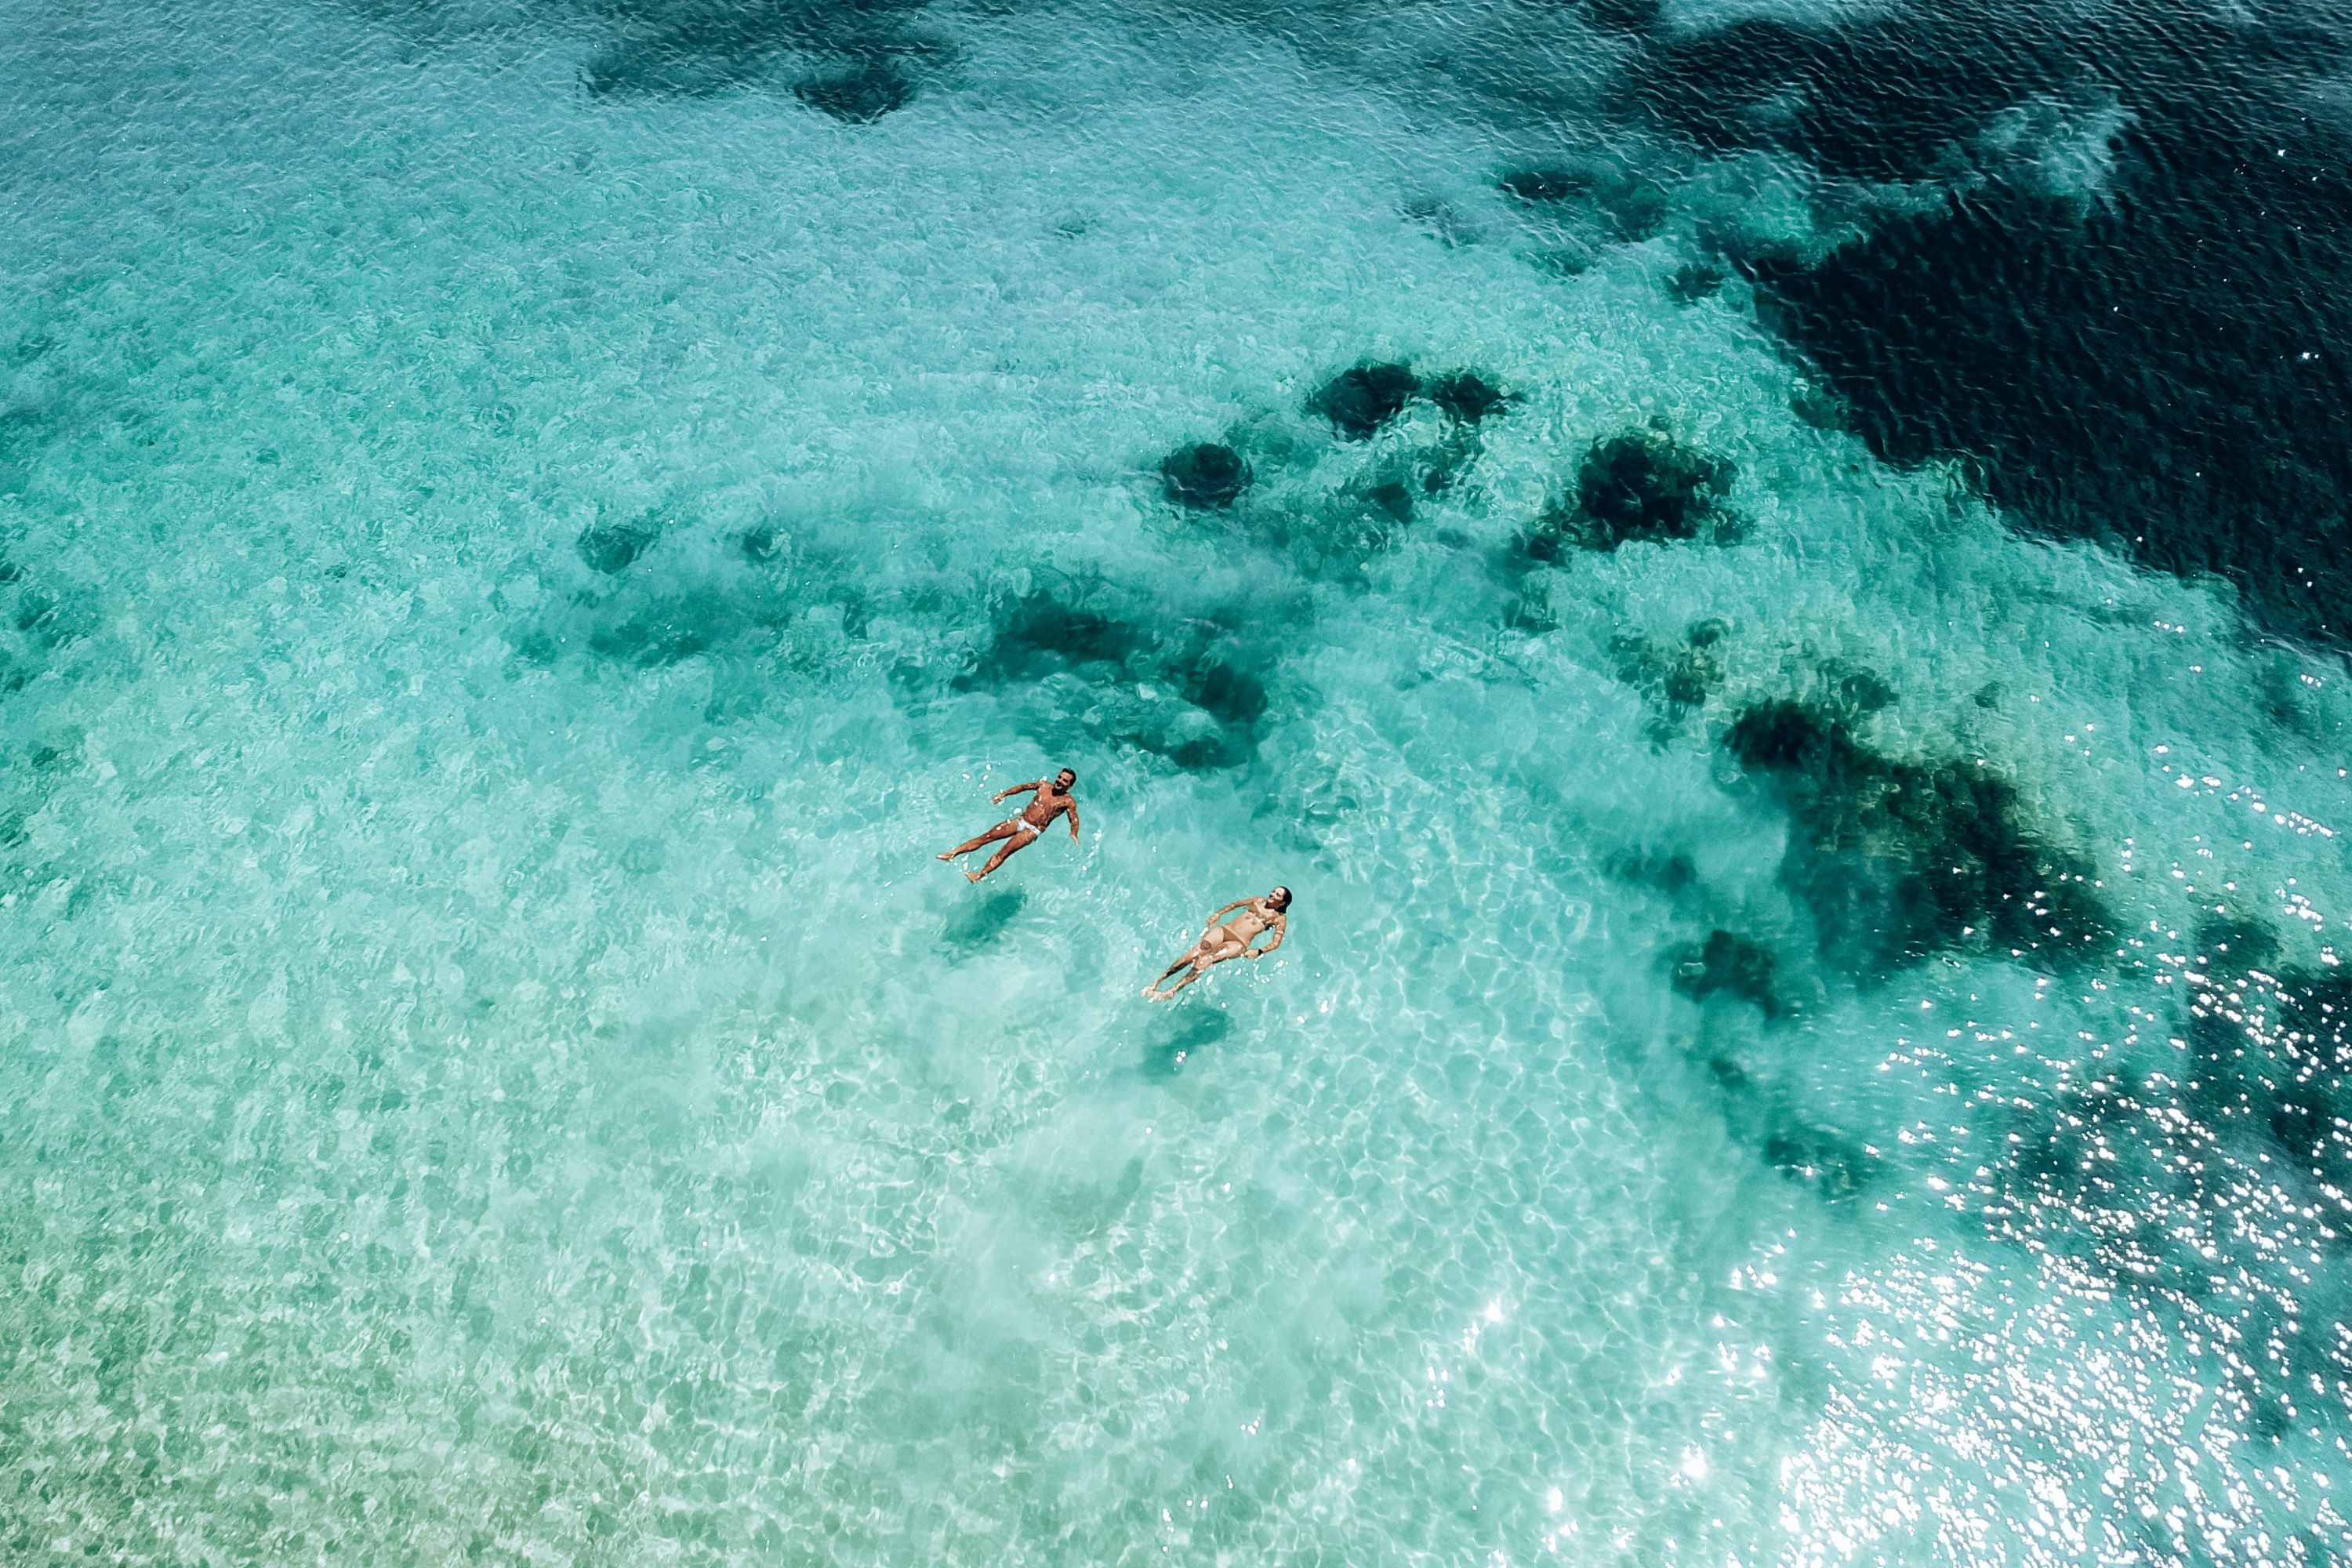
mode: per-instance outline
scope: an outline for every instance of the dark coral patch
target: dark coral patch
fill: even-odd
[[[1530,205],[1570,201],[1592,195],[1597,184],[1591,174],[1580,171],[1555,169],[1538,169],[1507,173],[1496,181],[1497,187],[1515,199]]]
[[[1634,242],[1655,234],[1669,211],[1666,194],[1654,181],[1629,168],[1605,164],[1590,168],[1543,168],[1509,173],[1497,179],[1497,187],[1516,201],[1531,207],[1545,207],[1573,202],[1591,204],[1615,238]]]
[[[1323,386],[1310,398],[1309,408],[1327,418],[1340,436],[1350,440],[1368,440],[1399,415],[1420,388],[1420,379],[1407,364],[1368,362],[1342,372]]]
[[[1770,949],[1719,928],[1712,931],[1705,942],[1685,952],[1677,964],[1673,983],[1675,990],[1701,1002],[1718,994],[1726,994],[1758,1007],[1768,1019],[1776,1016],[1782,1006],[1775,990],[1777,962]]]
[[[909,74],[887,57],[857,60],[845,68],[806,79],[794,85],[793,94],[810,107],[847,123],[870,123],[904,106],[914,98],[915,85]]]
[[[1475,372],[1464,371],[1438,376],[1427,384],[1426,395],[1442,413],[1459,423],[1475,425],[1493,413],[1507,407],[1514,396],[1496,387]]]
[[[1692,304],[1718,293],[1727,279],[1725,272],[1716,266],[1703,262],[1693,262],[1679,268],[1667,281],[1669,295],[1679,303]]]
[[[706,97],[755,84],[763,77],[776,55],[803,40],[798,19],[787,11],[752,6],[720,6],[696,9],[605,47],[589,61],[583,81],[592,97],[642,95]]]
[[[1166,758],[1185,769],[1204,770],[1238,765],[1254,754],[1256,729],[1268,708],[1267,692],[1248,649],[1224,626],[1191,619],[1158,630],[1070,604],[1041,591],[1009,604],[986,650],[954,682],[961,690],[1046,684],[1066,675],[1087,688],[1078,721],[1097,734]]]
[[[1713,151],[1777,146],[1839,181],[1929,180],[1954,184],[1946,200],[1879,215],[1861,238],[1823,256],[1733,255],[1756,283],[1761,318],[1804,356],[1847,408],[1843,422],[1884,458],[1901,463],[1959,458],[2007,517],[2036,531],[2098,540],[2158,570],[2230,577],[2251,619],[2289,636],[2352,642],[2352,452],[2345,415],[2352,392],[2352,120],[2313,108],[2334,91],[2352,41],[2340,6],[1983,5],[1925,0],[1833,28],[1764,19],[1654,34],[1627,60],[1624,85],[1660,121]]]
[[[1414,501],[1410,489],[1401,481],[1391,479],[1371,483],[1354,492],[1371,512],[1391,523],[1400,525],[1412,521]]]
[[[1163,459],[1159,468],[1169,500],[1201,510],[1230,508],[1255,479],[1248,464],[1232,447],[1216,443],[1194,443],[1180,448]]]
[[[1118,666],[1150,648],[1151,638],[1140,627],[1061,601],[1041,591],[1014,602],[1000,623],[987,654],[958,683],[966,687],[1040,679],[1059,670],[1094,666]]]
[[[1827,1131],[1785,1120],[1764,1138],[1761,1150],[1764,1159],[1786,1177],[1813,1190],[1822,1198],[1833,1202],[1853,1196],[1870,1181],[1867,1149]]]
[[[1527,542],[1527,552],[1538,560],[1553,560],[1569,545],[1606,552],[1630,541],[1693,540],[1722,521],[1721,503],[1737,472],[1732,465],[1685,446],[1657,430],[1639,430],[1600,440],[1589,450],[1580,469],[1573,504],[1562,500],[1548,510]]]
[[[1659,29],[1663,22],[1663,0],[1584,0],[1582,10],[1591,25],[1601,30],[1637,35],[1646,34]]]
[[[1649,697],[1676,710],[1703,704],[1723,678],[1719,663],[1707,649],[1710,644],[1695,642],[1685,646],[1625,636],[1613,641],[1620,678],[1641,689]]]
[[[625,523],[592,525],[579,534],[576,543],[581,557],[593,571],[609,575],[619,574],[642,556],[659,538],[661,528],[658,519],[648,515]]]
[[[795,63],[803,71],[793,91],[811,107],[851,122],[867,122],[904,105],[915,93],[914,70],[946,53],[944,45],[907,26],[908,15],[921,9],[921,0],[659,0],[614,7],[631,18],[624,33],[597,52],[584,72],[591,95],[696,97],[780,85],[784,66]]]
[[[1794,822],[1780,875],[1813,912],[1823,953],[1874,979],[1930,953],[1981,942],[2045,967],[2086,959],[2109,931],[2084,859],[2048,841],[2032,824],[2013,785],[1972,759],[1919,763],[1886,758],[1860,742],[1839,717],[1790,701],[1772,700],[1749,708],[1729,727],[1722,744],[1745,768],[1769,780]]]

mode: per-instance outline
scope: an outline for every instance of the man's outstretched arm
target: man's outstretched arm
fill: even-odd
[[[992,803],[1001,803],[1013,795],[1027,792],[1034,792],[1041,788],[1045,781],[1041,780],[1010,786],[992,797]]]
[[[1078,810],[1073,801],[1066,809],[1066,814],[1070,835],[1074,844],[1080,844],[1080,826]]]

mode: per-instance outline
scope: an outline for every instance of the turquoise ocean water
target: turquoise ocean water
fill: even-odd
[[[0,57],[0,1556],[12,1563],[2320,1563],[2347,1543],[2346,1201],[2323,1051],[2351,895],[2343,661],[2250,631],[2233,588],[2012,527],[1955,462],[1881,463],[1698,243],[1730,230],[1819,256],[1861,221],[1799,160],[1679,146],[1601,110],[1621,40],[1568,8],[1008,7],[796,12],[765,34],[587,6],[5,3]],[[1706,455],[1719,497],[1699,537],[1529,552],[1595,445],[1625,435]],[[1280,879],[1297,890],[1289,943],[1155,1010],[1135,994],[1213,907]],[[996,818],[986,795],[1065,763],[1079,771],[1084,844],[1055,834],[976,889],[929,857]],[[1419,397],[1362,441],[1317,412],[1316,389],[1360,361],[1475,373],[1516,398],[1473,426]],[[2002,143],[2053,188],[2097,201],[2114,125],[2052,112]],[[1159,464],[1192,442],[1233,445],[1255,482],[1226,510],[1171,502]],[[1948,849],[1995,868],[1923,914],[1917,879]],[[1497,177],[1573,159],[1578,199],[1515,196]]]

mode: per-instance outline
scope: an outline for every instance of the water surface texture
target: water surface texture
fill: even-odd
[[[0,0],[0,1554],[9,1562],[1017,1564],[2328,1563],[2352,1549],[2352,1083],[2346,670],[2352,20],[2331,5],[1717,4],[482,3]],[[1215,905],[1280,879],[1297,890],[1291,942],[1155,1009],[1135,994]],[[986,795],[1065,763],[1079,771],[1084,844],[1055,833],[977,889],[929,857],[992,820]]]

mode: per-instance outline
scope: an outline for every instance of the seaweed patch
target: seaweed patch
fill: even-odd
[[[1581,462],[1573,495],[1554,500],[1524,542],[1525,553],[1538,561],[1554,561],[1570,546],[1609,552],[1628,541],[1688,541],[1703,535],[1727,543],[1736,532],[1722,504],[1737,474],[1734,466],[1679,443],[1662,430],[1634,430],[1595,442]]]
[[[1059,710],[1091,734],[1163,757],[1181,768],[1201,771],[1238,765],[1254,756],[1258,726],[1268,708],[1268,695],[1255,658],[1226,625],[1189,618],[1155,630],[1037,591],[1007,605],[984,651],[952,683],[963,691],[1030,685],[1043,689]]]
[[[1408,364],[1368,362],[1340,373],[1314,394],[1309,402],[1310,409],[1325,417],[1344,439],[1367,441],[1400,414],[1421,388],[1420,379]]]
[[[582,531],[575,544],[582,560],[593,570],[605,575],[617,575],[639,559],[659,540],[663,525],[657,514],[647,513],[623,524],[593,524]]]
[[[917,91],[916,68],[946,54],[946,45],[906,27],[903,17],[922,8],[922,0],[863,0],[843,5],[807,0],[687,0],[681,4],[624,8],[625,31],[593,55],[583,74],[591,96],[706,97],[730,91],[779,86],[787,61],[800,63],[790,90],[807,106],[847,122],[868,123],[907,104]]]
[[[1232,447],[1219,443],[1193,443],[1181,447],[1164,458],[1159,467],[1165,492],[1171,501],[1198,510],[1223,510],[1231,508],[1254,481],[1251,467]]]
[[[1678,993],[1702,1002],[1720,994],[1755,1006],[1768,1020],[1778,1016],[1784,1007],[1776,989],[1778,963],[1770,948],[1718,928],[1701,943],[1683,952],[1676,963],[1672,984]]]
[[[808,106],[847,123],[869,123],[906,105],[915,95],[915,84],[906,71],[887,58],[858,59],[844,68],[805,79],[794,85],[793,94]]]
[[[1459,371],[1433,378],[1425,389],[1429,400],[1448,418],[1458,423],[1474,426],[1516,401],[1516,396],[1494,385],[1474,371]]]
[[[1634,243],[1654,235],[1669,215],[1669,203],[1666,191],[1653,179],[1629,167],[1605,163],[1591,167],[1531,169],[1507,173],[1496,181],[1498,190],[1523,206],[1538,209],[1571,204],[1589,205],[1612,238]]]
[[[1801,418],[1844,426],[1889,463],[1964,458],[1988,498],[2022,528],[2095,541],[2176,575],[2221,573],[2238,587],[2247,617],[2272,631],[2341,643],[2352,639],[2352,531],[2346,525],[2352,459],[2344,415],[2352,384],[2352,120],[2328,110],[2351,39],[2339,11],[2310,6],[1982,5],[1925,0],[1836,27],[1753,17],[1723,28],[1654,32],[1629,52],[1620,86],[1656,123],[1714,153],[1778,148],[1826,175],[1825,196],[1859,180],[1940,183],[1946,199],[1881,205],[1859,239],[1821,255],[1721,247],[1755,286],[1760,319],[1808,361],[1832,397],[1799,405]]]
[[[1822,952],[1868,979],[1878,979],[1934,952],[1980,944],[2049,968],[2087,959],[2109,935],[2109,922],[2084,858],[2047,840],[2032,823],[2013,784],[1972,758],[1921,763],[1887,758],[1865,746],[1836,714],[1778,699],[1752,705],[1728,727],[1721,744],[1745,769],[1769,782],[1794,825],[1780,876],[1814,915]]]

